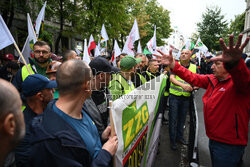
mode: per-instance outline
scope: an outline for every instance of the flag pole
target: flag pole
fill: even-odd
[[[29,69],[26,61],[23,56],[16,43],[15,41],[14,44],[14,45],[16,49],[21,57],[21,58],[25,65],[30,75],[32,75],[31,70],[30,72],[30,67]]]
[[[114,127],[114,123],[111,110],[112,102],[110,99],[109,104],[109,112],[110,118],[111,132],[111,136],[112,138],[115,134],[116,136],[115,128]],[[113,167],[116,167],[116,161],[115,156],[114,154],[113,163]]]

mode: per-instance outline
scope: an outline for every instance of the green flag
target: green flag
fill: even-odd
[[[143,51],[143,52],[144,55],[149,54],[153,54],[150,52],[145,48]]]

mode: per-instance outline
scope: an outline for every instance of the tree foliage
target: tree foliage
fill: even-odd
[[[220,50],[219,38],[226,36],[226,35],[228,31],[227,25],[229,24],[224,20],[224,15],[221,14],[221,10],[219,7],[214,6],[206,8],[205,14],[204,12],[202,15],[202,21],[197,24],[199,34],[201,39],[208,48],[210,50],[214,49],[215,50]]]
[[[145,46],[148,41],[152,38],[155,24],[157,27],[157,45],[159,46],[164,44],[161,38],[168,38],[172,30],[170,24],[169,12],[161,7],[156,0],[89,0],[47,0],[45,19],[45,25],[47,20],[58,25],[53,31],[55,49],[57,54],[61,40],[66,37],[75,37],[79,40],[89,39],[91,33],[97,42],[99,40],[102,24],[104,24],[110,39],[108,42],[110,49],[113,45],[113,39],[117,40],[122,48],[124,44],[127,36],[128,36],[133,24],[135,17],[137,20],[141,39],[140,39],[142,46]],[[23,14],[30,13],[33,22],[34,22],[45,0],[3,0],[0,4],[3,12],[10,12],[5,15],[7,19],[11,19],[11,9],[21,2],[25,7]],[[46,32],[43,36],[49,39],[51,35]],[[49,26],[56,26],[54,24]]]
[[[239,15],[236,15],[234,20],[231,21],[229,28],[229,34],[235,34],[233,35],[238,36],[242,31],[243,33],[244,28],[245,18],[245,12]]]

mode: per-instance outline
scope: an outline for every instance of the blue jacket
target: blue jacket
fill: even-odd
[[[91,167],[100,166],[105,167],[110,165],[112,157],[108,151],[102,149],[94,160],[91,160],[90,154],[88,152],[85,144],[81,137],[76,130],[71,127],[71,126],[52,110],[55,101],[51,101],[48,105],[45,111],[40,115],[34,118],[32,122],[30,131],[31,133],[30,139],[31,143],[30,166],[43,167],[53,167],[59,166],[70,167],[83,167],[93,166]],[[86,112],[85,105],[83,107]]]

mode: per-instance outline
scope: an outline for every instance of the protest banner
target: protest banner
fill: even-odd
[[[144,84],[136,89],[114,101],[111,108],[114,126],[118,139],[118,148],[115,157],[116,167],[130,167],[147,166],[147,159],[153,159],[148,156],[155,156],[155,154],[149,154],[149,149],[155,145],[154,141],[159,141],[152,138],[158,137],[155,134],[155,124],[157,119],[158,113],[158,109],[162,95],[165,89],[166,83],[166,75],[162,75]],[[161,126],[156,126],[159,128]]]

